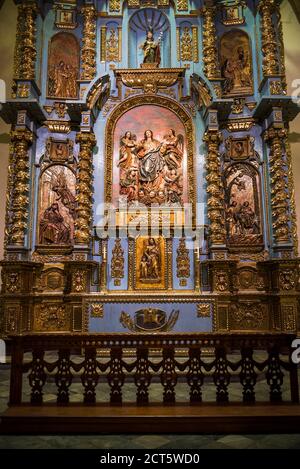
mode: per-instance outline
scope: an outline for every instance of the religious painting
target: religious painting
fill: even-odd
[[[73,99],[78,99],[78,85],[77,81],[79,78],[79,45],[75,36],[70,33],[57,33],[51,40],[49,48],[48,67],[48,98]]]
[[[77,26],[76,23],[76,14],[75,10],[67,9],[59,9],[59,7],[56,11],[56,20],[55,24],[57,28],[66,29],[73,29]]]
[[[236,2],[232,3],[234,4],[228,5],[224,5],[223,10],[223,16],[222,20],[223,24],[227,26],[231,25],[244,24],[245,20],[243,13],[243,5],[239,4],[236,4]]]
[[[248,35],[242,31],[238,30],[234,30],[224,34],[221,40],[220,52],[221,72],[222,78],[224,78],[223,85],[223,91],[225,95],[230,95],[253,94],[252,62],[250,43]]]
[[[113,203],[117,205],[126,201],[129,206],[143,205],[148,207],[152,205],[181,207],[187,200],[187,163],[185,129],[179,118],[172,112],[165,108],[153,105],[137,106],[124,114],[119,120],[116,126],[114,136],[113,192]]]
[[[259,246],[263,244],[262,227],[262,223],[260,195],[260,181],[258,171],[253,165],[246,163],[237,163],[228,167],[225,173],[224,179],[225,191],[226,217],[226,226],[229,245],[236,246]]]
[[[65,141],[56,140],[50,137],[46,144],[46,155],[49,160],[53,162],[58,162],[62,163],[67,161],[73,159],[73,142],[69,140]]]
[[[244,160],[249,158],[253,158],[255,156],[254,145],[254,139],[250,135],[246,137],[238,138],[229,137],[226,141],[226,149],[227,151],[226,156],[232,159],[237,161]]]
[[[153,237],[141,236],[136,239],[136,248],[135,287],[138,289],[164,289],[166,283],[165,274],[166,270],[165,253],[165,240],[161,237]]]
[[[73,243],[74,235],[74,223],[76,216],[76,207],[75,192],[76,178],[72,170],[62,165],[52,165],[43,171],[40,179],[39,196],[38,236],[38,241],[39,245],[69,245]]]

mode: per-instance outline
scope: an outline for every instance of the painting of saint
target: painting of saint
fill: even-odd
[[[148,206],[155,204],[181,207],[186,199],[187,190],[186,159],[184,128],[177,117],[168,110],[155,106],[145,106],[144,118],[136,119],[136,114],[140,109],[140,115],[143,111],[143,107],[130,111],[121,118],[115,133],[120,135],[115,137],[113,189],[114,194],[113,198],[123,202],[127,201],[128,205],[141,204]],[[144,127],[144,122],[151,124],[148,128]],[[173,124],[171,129],[167,125]]]
[[[221,74],[224,79],[223,86],[223,90],[225,94],[230,94],[239,92],[244,93],[251,93],[253,86],[251,59],[251,54],[248,35],[241,31],[232,31],[223,35],[221,42]]]
[[[160,50],[160,45],[158,40],[157,43],[154,39],[154,35],[152,30],[148,30],[147,33],[146,38],[143,44],[140,45],[140,47],[143,51],[144,55],[143,63],[146,64],[154,64],[159,65],[161,61]]]

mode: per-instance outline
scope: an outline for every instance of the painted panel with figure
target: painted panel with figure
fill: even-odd
[[[172,206],[182,206],[187,200],[187,167],[185,129],[178,117],[166,108],[153,105],[137,107],[125,113],[119,120],[116,126],[114,136],[113,190],[113,201],[115,205],[126,200],[129,205],[140,204],[147,206],[154,204]]]
[[[263,244],[262,227],[261,207],[260,198],[260,188],[259,175],[257,170],[253,165],[246,163],[237,163],[228,167],[225,173],[225,191],[226,213],[226,222],[228,241],[231,246],[252,246],[259,247]]]
[[[75,186],[76,182],[75,174],[67,167],[60,165],[55,165],[49,167],[43,171],[40,180],[39,203],[39,226],[38,241],[40,245],[69,245],[73,243],[74,233],[74,223],[76,216]]]
[[[78,95],[78,86],[77,81],[79,77],[79,46],[76,37],[70,33],[57,33],[51,40],[49,48],[48,67],[48,95],[50,98],[71,99],[77,99]]]

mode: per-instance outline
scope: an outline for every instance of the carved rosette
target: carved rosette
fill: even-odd
[[[289,197],[287,179],[287,162],[284,153],[284,142],[287,136],[287,130],[282,128],[278,129],[272,127],[265,132],[264,139],[269,144],[270,148],[269,164],[271,179],[271,184],[272,188],[271,193],[271,201],[273,228],[273,234],[275,243],[288,242],[291,240],[291,216],[289,208]]]
[[[222,245],[226,244],[225,214],[224,203],[224,189],[221,176],[220,159],[219,146],[222,140],[222,134],[218,131],[207,131],[204,136],[204,141],[206,142],[208,150],[206,167],[207,171],[206,181],[207,179],[208,207],[208,217],[210,221],[210,228],[209,235],[211,244],[216,245]]]
[[[206,7],[202,9],[203,23],[203,53],[204,73],[208,79],[215,79],[220,77],[220,70],[218,54],[217,40],[217,36],[214,18],[215,18],[216,8],[214,7]]]
[[[81,80],[93,80],[96,74],[96,20],[97,16],[96,11],[93,5],[86,5],[81,9],[84,19],[83,38],[82,40],[83,46],[81,50],[81,57],[82,67]]]
[[[262,42],[263,64],[263,73],[265,77],[277,75],[280,73],[279,61],[279,57],[278,42],[276,36],[275,28],[273,22],[273,15],[276,10],[277,5],[275,0],[261,0],[258,7],[261,17],[261,28]]]
[[[15,160],[14,168],[12,196],[10,207],[11,214],[8,239],[10,245],[24,246],[25,236],[28,225],[28,218],[29,214],[28,210],[29,198],[29,156],[28,151],[33,139],[33,133],[27,130],[16,130],[11,133],[11,139],[13,144],[14,162]]]
[[[77,245],[88,245],[90,241],[91,237],[92,207],[92,171],[93,149],[96,143],[96,139],[94,133],[89,133],[79,132],[76,137],[76,142],[80,144],[77,181],[76,185],[77,217],[75,223],[75,241]]]
[[[19,79],[34,80],[35,78],[35,70],[37,54],[36,45],[36,30],[37,6],[35,1],[27,3],[23,2],[19,7],[18,25],[18,29],[20,33],[20,39],[17,37],[16,52],[16,59],[19,60],[19,64],[16,64],[16,70]]]

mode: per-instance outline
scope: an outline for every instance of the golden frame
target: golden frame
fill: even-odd
[[[184,126],[186,135],[187,145],[187,167],[188,189],[188,202],[192,203],[193,225],[195,224],[196,216],[196,202],[195,181],[194,149],[195,145],[194,140],[194,128],[192,118],[186,109],[173,99],[157,95],[147,95],[144,94],[131,97],[125,100],[112,110],[107,122],[105,132],[105,147],[106,152],[105,157],[105,201],[107,204],[112,202],[112,184],[113,162],[114,133],[117,122],[126,112],[136,107],[144,105],[154,105],[160,107],[164,107],[176,114]]]

